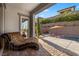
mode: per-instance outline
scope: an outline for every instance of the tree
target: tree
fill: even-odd
[[[39,35],[41,35],[41,29],[40,18],[37,18],[37,22],[35,26],[36,30],[36,33],[39,38]]]
[[[62,15],[59,17],[49,19],[51,18],[49,18],[45,19],[47,18],[41,19],[41,23],[43,24],[50,23],[61,22],[65,22],[74,21],[78,21],[79,19],[79,13],[72,13],[68,14]]]

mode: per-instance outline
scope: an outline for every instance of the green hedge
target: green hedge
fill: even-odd
[[[39,37],[40,34],[41,36],[41,28],[40,19],[37,19],[37,23],[35,25],[35,29],[37,37]]]
[[[71,21],[75,21],[79,20],[79,13],[76,13],[74,14],[62,15],[59,17],[54,18],[50,19],[41,19],[41,23],[44,24],[49,23],[62,22],[66,22],[64,21],[68,22]]]

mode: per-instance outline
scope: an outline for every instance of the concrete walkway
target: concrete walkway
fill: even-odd
[[[74,55],[79,55],[79,42],[65,39],[58,38],[49,36],[50,35],[43,35],[45,36],[41,36],[41,39],[51,45],[57,48],[58,49],[63,51],[69,54]]]

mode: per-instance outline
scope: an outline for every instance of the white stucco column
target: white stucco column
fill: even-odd
[[[3,33],[5,33],[5,8],[3,4]]]

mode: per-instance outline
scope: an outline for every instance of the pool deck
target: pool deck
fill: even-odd
[[[41,37],[41,39],[47,42],[53,46],[57,48],[60,50],[64,51],[65,52],[72,55],[79,55],[79,42],[76,41],[73,41],[73,40],[67,40],[68,39],[56,38],[56,37],[52,37],[52,36],[46,35]],[[57,47],[56,46],[57,46]],[[59,47],[59,48],[58,47]]]

